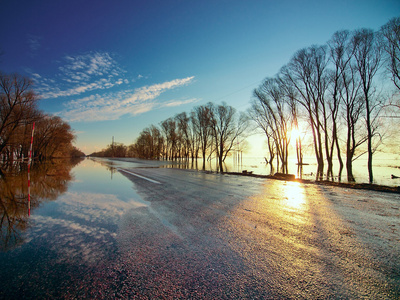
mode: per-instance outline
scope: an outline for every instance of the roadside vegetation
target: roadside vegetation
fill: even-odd
[[[233,152],[239,153],[246,148],[246,137],[257,131],[265,134],[268,149],[264,159],[272,166],[275,162],[278,171],[286,174],[288,170],[289,144],[295,139],[297,162],[300,168],[303,164],[304,145],[308,144],[313,151],[318,165],[317,179],[333,177],[333,162],[337,159],[339,166],[339,179],[345,168],[348,181],[354,181],[352,162],[364,154],[368,157],[369,182],[373,183],[373,156],[384,141],[387,126],[398,129],[400,112],[400,17],[389,20],[378,32],[365,28],[352,31],[343,30],[335,32],[325,45],[315,45],[298,50],[276,75],[265,79],[254,91],[247,112],[237,112],[235,108],[225,103],[215,104],[210,102],[193,108],[189,113],[183,112],[142,130],[134,144],[128,146],[114,142],[102,151],[90,154],[92,156],[115,157],[135,157],[147,159],[188,160],[203,159],[203,169],[208,159],[216,158],[222,173],[224,160]],[[56,157],[80,156],[85,155],[73,146],[74,135],[69,124],[58,117],[42,113],[37,107],[38,96],[33,92],[31,79],[14,74],[0,74],[0,159],[3,164],[28,158],[32,128],[35,122],[35,145],[33,155],[34,159],[43,160]]]
[[[136,157],[146,159],[150,159],[179,160],[177,159],[193,160],[203,156],[203,169],[205,169],[206,160],[216,157],[219,163],[219,170],[223,173],[223,162],[232,150],[238,150],[239,145],[244,145],[245,133],[249,123],[248,117],[243,113],[237,113],[236,109],[224,103],[217,105],[209,102],[207,105],[197,106],[188,114],[184,112],[176,115],[161,122],[159,127],[152,125],[141,132],[135,143],[129,146],[125,146],[119,143],[113,143],[104,150],[100,152],[91,154],[91,156],[118,157]]]
[[[255,90],[251,108],[249,113],[266,135],[269,149],[269,163],[277,154],[283,174],[287,171],[288,145],[292,136],[295,140],[298,166],[303,165],[302,141],[310,136],[318,166],[317,179],[323,179],[325,165],[327,164],[326,178],[333,177],[333,162],[335,157],[339,163],[339,178],[345,165],[348,181],[354,181],[352,162],[365,153],[368,157],[368,166],[369,182],[373,183],[373,172],[372,163],[373,155],[382,143],[385,132],[383,124],[390,110],[397,109],[397,118],[399,111],[400,18],[391,19],[378,33],[366,28],[350,32],[346,30],[335,32],[331,38],[325,45],[319,46],[314,45],[297,51],[289,62],[274,77],[265,79],[261,86]],[[392,86],[388,84],[389,77],[397,88],[393,95],[387,95],[387,89]],[[377,76],[382,72],[383,80]]]
[[[32,87],[32,80],[17,74],[4,74],[0,73],[0,160],[2,167],[12,164],[17,161],[23,161],[28,159],[32,134],[33,124],[35,124],[34,137],[34,146],[31,158],[42,161],[49,159],[58,157],[75,157],[85,155],[72,145],[75,137],[70,125],[59,117],[46,114],[38,109],[37,105],[38,101],[38,97],[35,93]]]
[[[245,114],[238,115],[234,108],[225,103],[218,105],[211,103],[196,107],[188,114],[184,112],[160,122],[159,126],[152,125],[142,131],[134,144],[127,146],[120,144],[109,145],[107,149],[91,155],[122,157],[126,156],[150,159],[171,159],[169,160],[203,158],[203,169],[206,161],[213,157],[218,159],[221,172],[223,162],[232,150],[241,151],[246,137],[255,128],[265,134],[268,151],[265,160],[272,166],[275,160],[279,172],[288,173],[289,144],[293,138],[299,169],[303,164],[304,143],[311,145],[318,165],[317,179],[329,178],[333,177],[333,163],[336,157],[339,164],[339,179],[345,167],[348,181],[354,181],[352,162],[365,154],[368,158],[368,167],[369,181],[373,183],[373,155],[383,143],[387,125],[397,128],[400,108],[400,18],[393,18],[377,32],[364,28],[351,32],[346,30],[336,31],[325,45],[314,45],[297,51],[286,65],[274,76],[265,79],[259,87],[255,89],[251,101],[251,107]]]

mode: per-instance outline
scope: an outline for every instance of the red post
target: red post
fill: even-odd
[[[31,139],[29,155],[28,162],[28,216],[30,216],[30,181],[30,170],[32,154],[33,139],[34,135],[35,122],[33,122],[32,132]]]

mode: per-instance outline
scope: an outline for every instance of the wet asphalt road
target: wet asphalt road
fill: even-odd
[[[21,232],[22,243],[0,254],[0,299],[400,299],[400,195],[310,184],[165,168],[163,162],[102,160],[86,160],[74,169],[75,177],[68,190],[56,199],[43,200],[27,221],[27,228]]]
[[[157,298],[170,299],[400,299],[400,195],[348,189],[310,184],[305,184],[166,168],[153,168],[149,165],[136,165],[119,171],[133,182],[134,188],[143,201],[143,205],[131,210],[123,216],[117,237],[119,256],[99,274],[98,290],[98,297],[115,297],[151,299]]]

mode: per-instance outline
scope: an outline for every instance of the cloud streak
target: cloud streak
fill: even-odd
[[[144,86],[134,89],[128,85],[142,79],[143,75],[128,78],[127,73],[108,52],[90,52],[85,54],[76,56],[68,55],[58,62],[57,72],[52,78],[47,78],[38,73],[30,72],[38,87],[37,91],[42,99],[53,99],[61,102],[64,108],[56,114],[70,122],[83,122],[115,120],[124,115],[135,116],[162,107],[173,107],[194,102],[197,99],[183,99],[164,101],[158,98],[162,93],[193,83],[194,76],[175,79],[151,85]]]
[[[178,79],[161,83],[143,87],[132,90],[126,90],[116,93],[96,94],[76,100],[71,101],[65,104],[66,109],[58,114],[70,122],[116,120],[122,116],[128,114],[133,116],[147,112],[160,107],[172,107],[195,102],[196,99],[173,101],[165,103],[155,101],[161,94],[173,89],[190,84],[194,80],[194,76]]]

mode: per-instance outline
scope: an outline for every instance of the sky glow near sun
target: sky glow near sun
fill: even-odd
[[[300,131],[299,129],[293,128],[290,133],[291,141],[295,142],[297,139],[298,138],[300,137]]]
[[[209,102],[219,103],[223,101],[241,111],[248,109],[253,90],[266,77],[272,77],[287,63],[295,52],[310,45],[326,43],[335,31],[345,29],[352,30],[364,27],[377,30],[391,18],[400,15],[400,4],[397,0],[313,1],[228,1],[211,1],[185,2],[172,0],[162,1],[96,1],[96,10],[91,3],[74,0],[59,2],[27,1],[22,7],[18,1],[5,0],[0,11],[0,26],[7,29],[0,32],[0,70],[5,73],[19,73],[34,79],[34,91],[41,96],[40,107],[46,113],[58,115],[69,122],[77,135],[76,145],[88,154],[106,147],[113,135],[117,141],[128,145],[134,142],[141,130],[182,112],[190,113],[194,106],[203,105]]]

